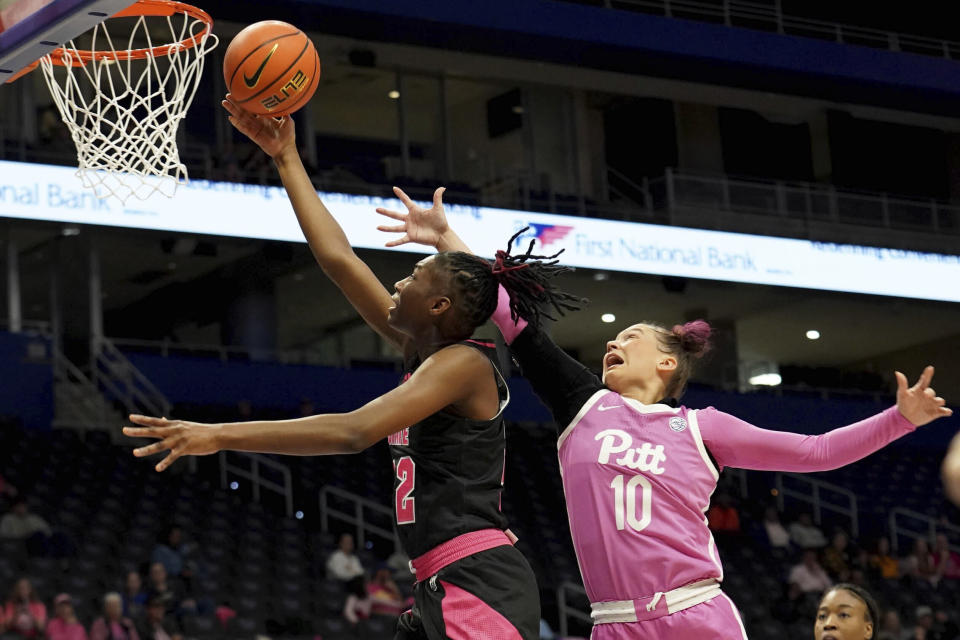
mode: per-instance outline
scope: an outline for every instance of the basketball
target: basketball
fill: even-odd
[[[250,113],[278,117],[290,114],[301,108],[315,92],[320,74],[320,62],[313,43],[306,34],[294,26],[281,21],[269,20],[255,23],[243,29],[230,42],[224,56],[224,76],[227,88],[233,100]]]

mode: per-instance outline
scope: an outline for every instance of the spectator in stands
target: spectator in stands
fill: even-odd
[[[785,550],[789,549],[791,543],[789,533],[783,525],[780,520],[778,512],[775,507],[766,507],[764,514],[763,524],[767,538],[767,542],[772,549]]]
[[[344,533],[340,537],[338,544],[338,549],[331,554],[327,561],[327,571],[329,576],[338,580],[346,582],[364,574],[364,569],[359,559],[354,552],[354,540],[352,535],[348,533]]]
[[[817,552],[811,548],[804,551],[802,561],[791,568],[788,579],[789,583],[796,584],[803,593],[821,593],[831,586],[832,582],[818,561]]]
[[[960,628],[951,618],[947,611],[943,610],[942,608],[938,608],[935,612],[934,617],[934,626],[930,636],[935,640],[957,640],[960,636]],[[954,609],[957,603],[953,603]]]
[[[903,629],[901,623],[899,614],[895,609],[889,609],[883,615],[879,631],[876,636],[876,640],[909,640],[911,633],[907,630]]]
[[[159,561],[150,565],[147,593],[148,601],[161,600],[167,608],[167,613],[174,613],[179,609],[180,603],[180,594],[173,580],[168,575],[163,565]]]
[[[716,497],[707,514],[709,528],[713,532],[715,540],[721,545],[728,541],[739,537],[741,529],[739,514],[733,503],[732,497],[726,493],[720,493]]]
[[[105,595],[103,601],[103,616],[95,620],[90,629],[90,640],[140,640],[132,619],[123,615],[123,599],[120,593],[112,592]]]
[[[69,538],[62,533],[53,530],[47,522],[40,516],[31,512],[24,496],[19,496],[14,503],[11,511],[0,518],[0,538],[24,540],[31,555],[40,556],[52,556],[62,558],[72,555],[73,548]]]
[[[344,618],[352,624],[357,624],[360,619],[365,619],[370,617],[372,606],[372,602],[366,588],[366,582],[362,574],[350,580],[346,583],[347,593],[347,597],[344,604],[343,613]]]
[[[183,542],[183,535],[181,527],[174,525],[166,529],[158,538],[158,542],[153,550],[151,562],[163,564],[168,576],[179,577],[183,572],[185,559],[193,549],[192,545]]]
[[[412,583],[415,578],[414,574],[410,571],[409,557],[400,550],[396,549],[387,559],[386,564],[392,571],[392,576],[395,581],[399,583],[406,584]]]
[[[948,540],[945,534],[940,533],[936,537],[933,552],[933,563],[935,571],[935,580],[938,582],[943,579],[954,580],[960,578],[960,554],[950,550]]]
[[[821,599],[817,611],[815,626],[815,640],[827,638],[834,640],[871,640],[877,636],[875,627],[879,621],[879,610],[873,597],[864,589],[856,585],[845,583],[839,583],[828,590]]]
[[[917,538],[912,551],[901,563],[901,573],[910,578],[915,586],[925,587],[935,585],[936,573],[933,556],[930,552],[926,539]]]
[[[366,585],[367,593],[371,602],[371,613],[375,615],[381,615],[393,617],[399,616],[404,607],[403,597],[399,588],[392,578],[390,567],[381,564],[377,569],[372,580]]]
[[[832,579],[842,582],[847,582],[850,578],[852,559],[849,550],[849,541],[847,535],[842,531],[837,531],[834,535],[829,546],[823,551],[823,565]]]
[[[141,640],[183,640],[181,633],[175,622],[166,612],[167,606],[162,596],[153,596],[147,603],[144,616],[136,629]]]
[[[79,622],[74,610],[72,598],[69,594],[61,593],[54,598],[55,617],[49,621],[46,631],[48,640],[88,640],[87,634],[83,624]]]
[[[877,540],[875,552],[869,557],[869,566],[873,571],[875,576],[884,580],[895,580],[900,577],[899,562],[890,553],[890,543],[888,537],[882,536]]]
[[[39,599],[28,578],[21,578],[15,584],[9,596],[0,613],[0,631],[4,636],[18,639],[23,638],[39,638],[43,636],[47,622],[47,609],[43,602]]]
[[[789,525],[789,530],[791,538],[795,544],[803,549],[819,549],[824,547],[828,543],[823,533],[817,526],[813,524],[812,518],[809,513],[801,513],[796,521]]]
[[[909,637],[918,640],[940,640],[934,626],[934,617],[932,607],[925,605],[921,605],[916,608],[915,613],[916,621],[912,633]]]
[[[140,618],[148,598],[146,591],[142,588],[142,579],[139,572],[134,570],[129,570],[125,578],[124,589],[122,595],[123,605],[122,610],[124,616],[134,619]]]

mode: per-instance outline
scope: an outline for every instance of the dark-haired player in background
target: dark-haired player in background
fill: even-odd
[[[816,437],[761,429],[713,408],[691,409],[678,404],[696,360],[708,350],[711,328],[702,319],[669,329],[650,323],[631,324],[608,343],[601,378],[561,350],[541,328],[527,322],[503,290],[500,305],[493,317],[534,390],[551,411],[559,428],[558,451],[571,534],[595,623],[591,639],[709,640],[747,637],[735,605],[720,589],[723,571],[705,515],[722,468],[728,466],[750,469],[806,472],[832,469],[856,461],[920,426],[953,413],[930,387],[934,367],[926,367],[914,387],[897,371],[897,404],[876,416]],[[393,231],[406,232],[405,241],[416,242],[446,234],[448,227],[442,211],[413,209]]]
[[[496,366],[492,344],[470,339],[496,308],[499,285],[509,289],[522,310],[534,310],[551,296],[550,277],[564,270],[550,263],[498,251],[496,263],[466,253],[446,252],[420,260],[410,275],[396,283],[392,296],[354,252],[342,230],[318,197],[296,151],[293,120],[253,116],[226,100],[231,122],[274,159],[303,231],[318,262],[371,327],[402,352],[407,372],[402,385],[351,413],[308,416],[296,420],[208,425],[131,415],[130,420],[144,428],[125,428],[126,435],[161,439],[134,452],[139,457],[167,450],[171,451],[156,467],[161,472],[182,455],[203,455],[225,450],[302,455],[316,455],[358,452],[387,437],[395,470],[394,498],[397,527],[404,552],[411,557],[417,580],[414,609],[401,616],[398,637],[473,639],[532,640],[538,637],[540,613],[537,582],[529,565],[509,539],[500,505],[505,459],[503,411],[508,401],[507,385]],[[434,238],[436,245],[451,249],[463,244],[453,235]],[[435,207],[442,211],[441,190],[436,190]],[[412,205],[400,189],[397,196]]]

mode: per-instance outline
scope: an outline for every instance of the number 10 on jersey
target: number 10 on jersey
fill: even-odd
[[[415,487],[415,463],[410,456],[404,456],[394,462],[395,472],[398,482],[395,493],[395,505],[396,519],[398,525],[415,523],[415,499],[412,495]]]
[[[617,529],[623,531],[627,526],[636,531],[641,531],[649,525],[651,520],[651,509],[652,487],[650,481],[642,475],[634,475],[625,483],[623,474],[615,476],[610,486],[614,489],[614,508]],[[640,518],[637,517],[637,486],[641,486],[640,507]]]

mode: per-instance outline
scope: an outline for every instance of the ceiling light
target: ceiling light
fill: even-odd
[[[815,340],[819,339],[821,334],[818,330],[815,330],[811,329],[806,332],[806,337],[810,340]]]
[[[748,380],[751,385],[760,386],[777,386],[781,384],[782,379],[779,373],[765,373],[750,377]]]
[[[615,314],[609,313],[604,313],[601,317],[602,322],[607,323],[611,323],[615,322],[616,318]]]
[[[609,274],[605,272],[597,272],[593,274],[593,279],[598,282],[605,281],[609,280]]]
[[[394,89],[388,92],[388,98],[395,100],[400,98],[400,91]]]

